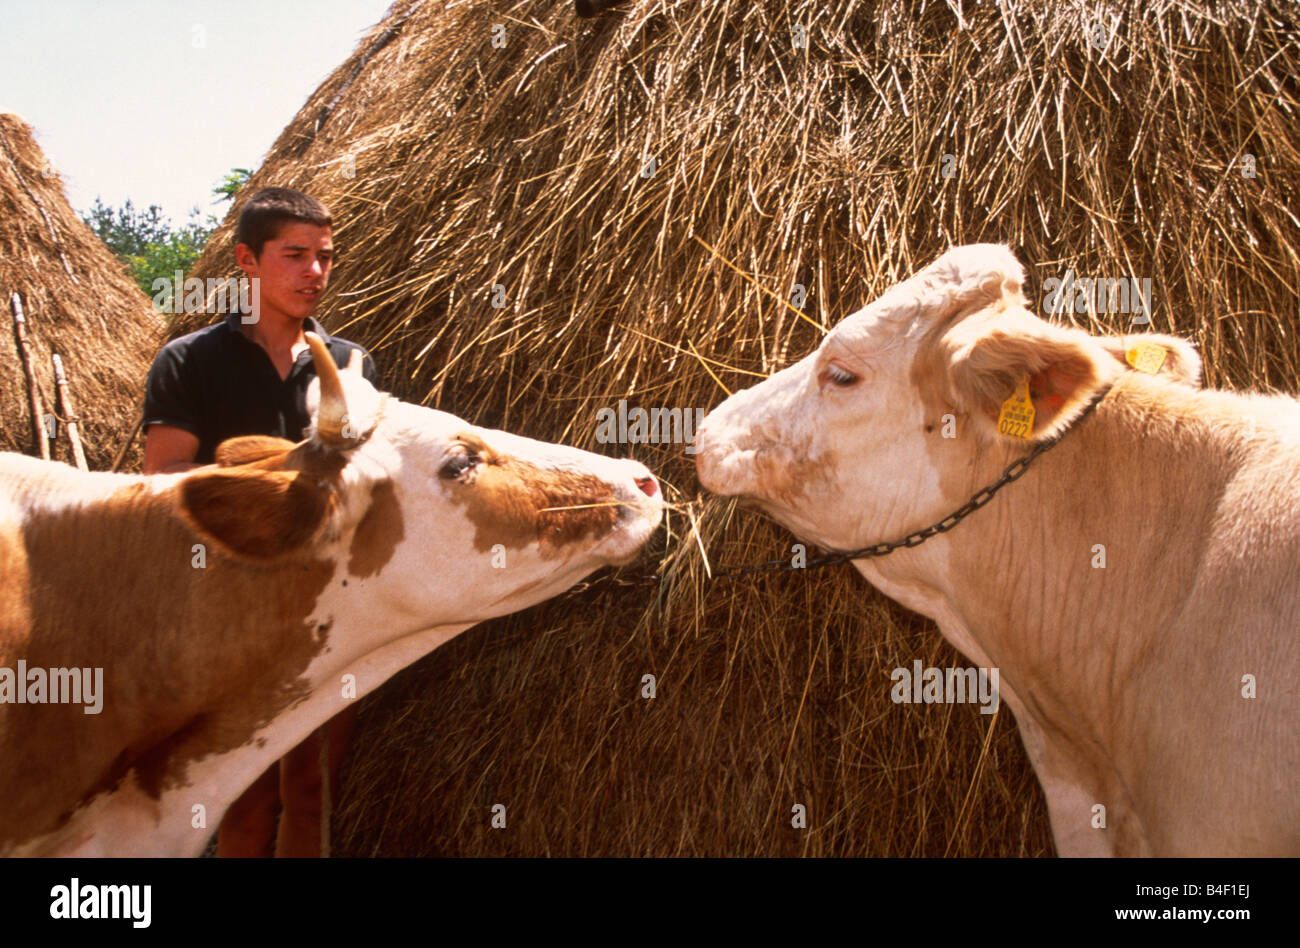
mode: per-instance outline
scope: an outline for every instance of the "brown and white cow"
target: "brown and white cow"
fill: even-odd
[[[936,621],[944,636],[977,665],[1000,670],[1000,693],[1016,716],[1028,755],[1045,791],[1058,850],[1062,855],[1300,855],[1300,432],[1300,404],[1293,398],[1199,390],[1200,360],[1187,342],[1153,334],[1103,338],[1045,322],[1025,309],[1022,266],[1003,245],[958,246],[835,327],[811,356],[721,403],[698,431],[697,471],[703,485],[719,493],[746,496],[797,534],[829,549],[852,550],[902,537],[942,520],[1041,440],[1065,432],[1023,475],[948,532],[884,556],[853,563],[884,594]],[[1025,384],[1036,412],[1026,440],[999,433],[1001,406]],[[1125,355],[1144,343],[1158,345],[1164,357],[1154,375],[1130,368]]]
[[[338,372],[318,338],[308,334],[320,377],[308,394],[315,424],[302,444],[261,437],[233,439],[219,447],[217,464],[174,475],[139,476],[90,473],[13,454],[0,455],[0,675],[8,668],[9,695],[0,684],[0,855],[197,855],[229,804],[271,763],[351,701],[470,626],[553,597],[601,566],[629,561],[657,527],[664,504],[657,482],[643,465],[474,427],[454,416],[381,396],[355,371]],[[11,689],[19,661],[52,681],[51,669],[103,669],[97,713],[88,702],[55,704],[29,680],[20,704]]]

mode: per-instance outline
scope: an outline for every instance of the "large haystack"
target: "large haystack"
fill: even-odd
[[[107,469],[139,417],[148,367],[162,340],[163,323],[125,268],[69,206],[61,182],[34,141],[29,125],[15,114],[0,114],[0,296],[4,326],[0,334],[0,449],[35,454],[25,377],[17,356],[10,310],[10,294],[19,293],[24,305],[35,370],[45,412],[55,412],[52,352],[60,355],[68,374],[90,469]],[[67,439],[60,430],[53,457],[72,462]]]
[[[1207,359],[1209,383],[1296,388],[1300,354],[1296,329],[1297,9],[1289,4],[1129,3],[926,4],[783,1],[672,4],[640,0],[585,22],[559,2],[398,3],[289,124],[249,186],[295,185],[333,207],[341,256],[325,311],[330,327],[372,347],[392,391],[489,425],[610,452],[630,449],[596,444],[596,411],[626,398],[632,406],[705,407],[810,351],[828,326],[956,242],[1008,241],[1030,268],[1030,295],[1062,273],[1152,280],[1151,328],[1195,338]],[[981,717],[972,706],[899,707],[889,702],[890,670],[912,663],[967,665],[927,623],[889,604],[849,569],[708,582],[680,514],[640,567],[606,575],[563,599],[469,632],[401,675],[369,701],[335,825],[342,851],[354,854],[1045,854],[1053,851],[1043,805],[1008,713]],[[700,530],[715,563],[766,560],[787,550],[791,538],[752,515],[710,501]],[[693,471],[679,444],[631,447],[685,500],[695,494]],[[231,274],[230,218],[208,247],[199,276]],[[1068,316],[1092,328],[1130,326],[1128,315]],[[491,805],[507,806],[508,828],[490,829]],[[802,317],[784,303],[798,283],[806,295]],[[793,805],[807,807],[807,829],[791,828]],[[656,675],[657,697],[642,698],[643,675]]]

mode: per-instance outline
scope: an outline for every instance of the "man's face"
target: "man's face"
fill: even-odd
[[[241,244],[236,247],[237,262],[249,277],[259,279],[261,313],[277,313],[295,319],[304,319],[313,314],[327,285],[333,258],[331,228],[291,220],[282,225],[277,236],[264,244],[260,257],[255,258],[249,245]]]

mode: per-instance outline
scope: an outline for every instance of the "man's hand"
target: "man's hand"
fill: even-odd
[[[199,440],[193,433],[180,428],[156,423],[149,426],[147,430],[144,453],[143,470],[145,474],[175,473],[202,466],[193,462],[198,452]]]

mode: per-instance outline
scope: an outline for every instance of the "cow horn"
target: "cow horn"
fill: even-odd
[[[316,439],[324,445],[331,447],[346,447],[355,439],[344,437],[343,430],[348,423],[348,413],[345,395],[336,363],[318,334],[306,331],[305,338],[312,352],[313,360],[320,383],[320,397],[315,421]]]
[[[357,375],[362,375],[362,366],[363,360],[360,350],[355,348],[351,350],[348,364],[344,370]]]

